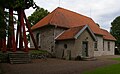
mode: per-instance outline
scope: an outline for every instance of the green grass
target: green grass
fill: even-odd
[[[98,68],[92,71],[88,71],[83,73],[84,74],[120,74],[120,64],[112,64],[114,65],[110,65],[105,67]]]
[[[87,71],[82,74],[120,74],[120,62],[119,64],[115,64],[103,67],[97,68],[91,71]],[[116,60],[120,61],[120,58],[112,58],[112,60]]]
[[[112,60],[115,60],[120,61],[120,58],[112,58]]]

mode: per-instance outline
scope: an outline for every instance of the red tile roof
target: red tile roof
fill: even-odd
[[[110,40],[116,41],[114,40],[116,40],[107,30],[101,29],[101,30],[103,34],[103,39]]]
[[[85,25],[89,25],[92,30],[95,34],[99,34],[102,35],[102,33],[100,29],[91,18],[85,16],[69,10],[62,8],[59,7],[57,8],[53,11],[40,21],[31,28],[33,30],[34,30],[43,26],[48,25],[56,25],[56,26],[69,28],[74,27]]]
[[[103,35],[104,39],[111,40],[116,40],[110,33],[105,30],[102,29],[102,31],[98,25],[96,25],[96,24],[92,19],[88,17],[77,13],[63,8],[57,7],[59,8],[57,8],[53,11],[40,21],[36,24],[34,26],[33,25],[31,29],[34,30],[38,28],[42,27],[46,25],[53,25],[61,27],[69,28],[71,29],[68,29],[65,33],[64,31],[63,35],[58,38],[59,40],[62,36],[63,39],[68,38],[68,39],[73,38],[73,37],[81,28],[77,26],[79,26],[88,25],[90,28],[95,34],[104,35],[104,37]],[[73,28],[74,27],[76,28]]]
[[[85,26],[79,26],[81,27],[77,27],[71,28],[63,32],[60,36],[55,39],[57,40],[61,40],[70,39],[74,39],[74,36]]]
[[[94,34],[88,25],[83,25],[85,26],[80,26],[71,28],[58,35],[59,36],[54,39],[59,40],[63,40],[72,39],[76,39],[87,29],[91,35],[94,41],[98,41],[97,40]]]

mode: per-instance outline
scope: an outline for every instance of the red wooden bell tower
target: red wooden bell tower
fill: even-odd
[[[8,36],[3,37],[5,38],[0,39],[0,47],[1,51],[6,52],[6,51],[10,51],[17,52],[15,51],[19,50],[27,52],[29,51],[28,44],[28,42],[26,34],[26,28],[28,29],[27,32],[28,31],[31,37],[33,42],[36,49],[38,49],[38,47],[36,43],[30,27],[30,25],[27,19],[24,11],[26,9],[20,8],[12,8],[7,7],[5,8],[9,9],[9,19],[8,32]],[[19,22],[15,25],[17,25],[17,29],[15,30],[17,30],[16,35],[15,37],[15,31],[14,27],[15,23],[14,25],[13,15],[14,15],[13,11],[17,11],[18,21]],[[5,29],[4,32],[6,31]],[[23,0],[25,1],[27,0]]]

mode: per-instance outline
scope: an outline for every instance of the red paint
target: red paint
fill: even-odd
[[[10,14],[10,20],[11,18],[10,25],[12,29],[11,32],[11,43],[12,51],[15,52],[16,50],[16,46],[15,39],[14,30],[13,17],[13,9],[11,8],[9,12]]]
[[[2,52],[6,52],[7,51],[6,44],[6,39],[4,39],[6,38],[2,39]]]
[[[13,16],[13,10],[14,12],[13,8],[10,8],[9,11],[9,16],[10,14],[9,19],[10,19],[9,24],[9,28],[10,28],[12,29],[8,31],[12,33],[9,33],[8,35],[7,48],[6,45],[6,35],[4,38],[0,39],[0,50],[4,52],[9,51],[17,52],[15,51],[19,50],[23,51],[22,50],[26,52],[30,51],[29,50],[28,47],[28,43],[26,33],[25,26],[26,25],[28,29],[28,31],[29,31],[32,38],[34,44],[36,48],[37,49],[38,49],[37,44],[36,46],[35,40],[33,36],[32,32],[30,28],[30,26],[26,17],[23,9],[18,9],[17,13],[18,11],[18,20],[19,24],[17,24],[17,27],[16,40],[15,39],[14,29]],[[25,18],[26,23],[27,24],[25,24],[24,20]],[[18,41],[19,43],[19,47],[17,47],[18,45]],[[4,32],[6,32],[5,29]],[[23,44],[24,41],[24,46]]]
[[[23,30],[23,35],[22,33],[24,44],[25,44],[25,48],[24,51],[28,52],[28,44],[26,34],[24,21],[24,17],[23,10],[21,10],[21,26],[23,27],[21,27]]]
[[[34,45],[37,50],[38,48],[38,47],[36,43],[33,35],[31,30],[30,25],[26,17],[25,13],[24,12],[24,17],[26,22],[26,26],[28,29],[28,31],[32,39]]]

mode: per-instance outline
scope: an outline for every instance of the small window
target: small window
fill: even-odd
[[[110,51],[110,42],[108,42],[108,51]]]
[[[67,48],[67,44],[64,44],[64,48],[66,49]]]
[[[103,52],[104,50],[104,40],[103,42]]]
[[[37,33],[36,36],[36,42],[39,47],[40,47],[40,33]]]
[[[97,46],[97,42],[95,42],[94,45],[94,50],[97,51],[98,51]]]
[[[94,48],[97,48],[97,42],[94,43]]]

